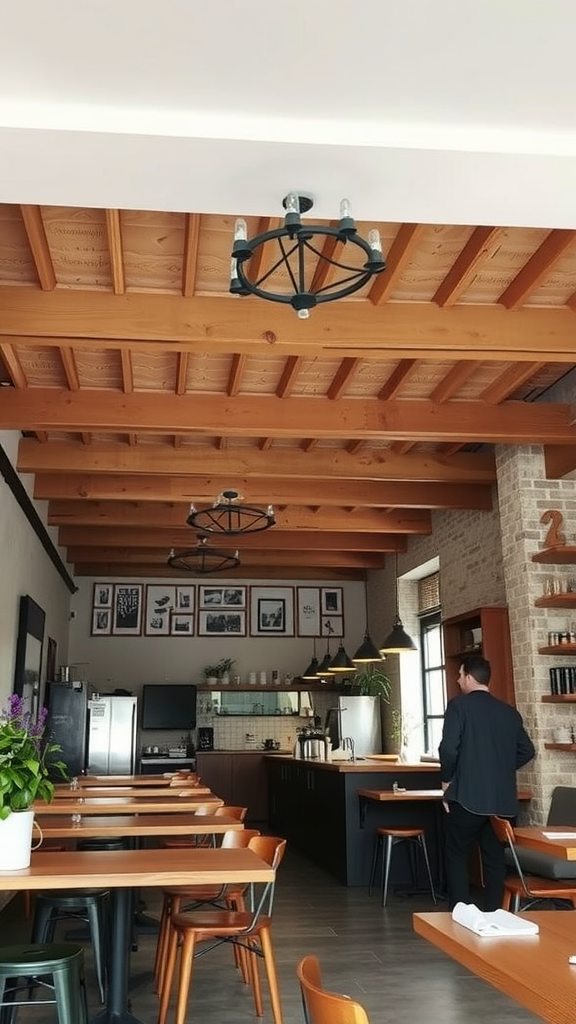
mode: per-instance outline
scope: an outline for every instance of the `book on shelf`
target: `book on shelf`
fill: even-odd
[[[533,922],[513,913],[501,909],[491,912],[482,912],[475,904],[465,904],[461,902],[456,904],[452,912],[452,916],[454,921],[481,937],[492,937],[525,936],[538,934],[539,926]]]

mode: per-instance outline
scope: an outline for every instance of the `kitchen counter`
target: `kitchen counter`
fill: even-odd
[[[265,751],[266,756],[272,756],[276,761],[281,760],[294,764],[312,766],[322,771],[350,774],[362,774],[368,771],[383,774],[391,774],[396,778],[400,770],[404,774],[430,774],[438,777],[439,769],[439,763],[431,762],[419,762],[412,764],[399,762],[382,761],[368,756],[364,758],[357,758],[353,761],[342,760],[324,761],[316,759],[297,758],[290,754],[275,752]],[[387,788],[384,783],[380,788]]]

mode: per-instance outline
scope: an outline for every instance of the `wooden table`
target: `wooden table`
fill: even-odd
[[[520,827],[514,829],[517,846],[529,848],[553,856],[570,861],[576,860],[576,829],[568,826],[543,826],[538,827]],[[550,839],[547,834],[554,833],[571,833],[570,838]]]
[[[54,798],[59,800],[64,799],[90,799],[100,797],[108,797],[117,798],[135,796],[138,800],[159,797],[164,799],[179,796],[203,797],[211,794],[210,787],[204,786],[187,785],[183,783],[178,786],[171,785],[162,787],[154,786],[143,787],[121,786],[110,787],[106,786],[94,786],[83,788],[72,789],[68,786],[55,786]]]
[[[187,775],[176,772],[140,775],[82,775],[77,776],[77,780],[80,787],[105,786],[147,786],[151,785],[168,786],[177,778],[185,785],[188,780]],[[191,773],[189,777],[197,777],[195,773]]]
[[[224,805],[221,799],[211,794],[204,797],[174,794],[169,796],[152,798],[124,797],[83,798],[78,796],[76,800],[65,800],[57,799],[48,804],[38,800],[32,805],[35,812],[40,815],[53,814],[76,814],[85,815],[98,814],[102,815],[115,814],[155,813],[193,811],[200,805],[213,804],[215,807]]]
[[[82,817],[81,822],[73,823],[70,815],[35,815],[35,821],[40,826],[44,839],[67,838],[78,839],[105,836],[111,837],[221,834],[230,830],[242,830],[245,826],[235,818],[224,816],[162,813],[164,814],[144,814]]]
[[[539,935],[501,938],[481,938],[453,921],[450,913],[418,913],[413,915],[414,930],[452,958],[550,1024],[573,1024],[576,1016],[576,966],[569,965],[568,956],[576,954],[576,915],[568,911],[525,912],[521,916],[539,924]]]
[[[110,973],[106,1007],[93,1018],[93,1024],[141,1024],[128,1010],[128,988],[130,968],[131,930],[131,890],[136,887],[193,884],[212,886],[234,883],[269,882],[275,877],[272,868],[249,849],[200,848],[164,849],[160,858],[156,850],[136,850],[42,853],[33,853],[30,868],[12,872],[0,872],[0,891],[13,890],[108,888],[112,889]]]

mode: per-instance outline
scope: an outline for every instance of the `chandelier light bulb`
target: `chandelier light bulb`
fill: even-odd
[[[299,198],[297,193],[292,192],[288,194],[286,198],[285,205],[286,214],[295,214],[299,216],[300,212],[300,207]]]
[[[308,319],[310,315],[310,311],[306,308],[302,308],[297,311],[297,314],[298,318],[303,319]]]
[[[343,198],[340,203],[340,218],[343,219],[352,218],[351,206],[350,202],[347,198]]]
[[[376,229],[370,229],[368,236],[368,243],[371,249],[381,255],[382,253],[382,249],[380,235],[379,231]]]
[[[244,218],[237,218],[235,222],[234,235],[234,241],[246,241],[248,236],[247,233],[247,226],[246,222]]]

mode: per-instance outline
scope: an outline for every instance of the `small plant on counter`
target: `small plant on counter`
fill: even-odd
[[[213,679],[221,680],[225,675],[229,674],[235,664],[235,660],[227,658],[222,658],[215,666],[206,666],[204,669],[204,675],[206,679],[215,678]]]
[[[373,662],[365,664],[358,668],[352,679],[352,686],[358,690],[359,695],[378,696],[388,704],[392,685],[391,681],[382,669],[378,663]]]

